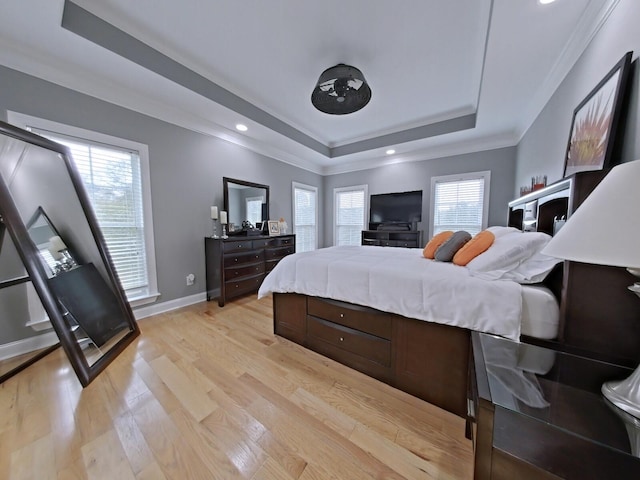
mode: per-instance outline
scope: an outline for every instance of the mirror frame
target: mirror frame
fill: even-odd
[[[102,371],[141,333],[119,281],[96,217],[78,171],[73,164],[70,151],[64,146],[4,122],[0,121],[0,134],[49,150],[59,155],[63,162],[85,216],[111,284],[115,287],[114,294],[129,327],[130,331],[90,366],[83,353],[81,347],[65,322],[55,296],[48,284],[48,277],[40,259],[40,253],[32,240],[15,204],[11,193],[4,180],[0,177],[0,219],[11,236],[29,277],[41,301],[64,350],[81,384],[86,387]]]
[[[266,190],[266,219],[263,219],[263,221],[269,220],[269,204],[270,200],[269,195],[269,191],[270,189],[268,185],[260,184],[252,182],[235,179],[227,177],[223,177],[223,201],[224,209],[227,213],[230,219],[230,215],[228,210],[229,206],[229,189],[228,184],[231,183],[237,184],[248,187],[257,188],[261,188]]]

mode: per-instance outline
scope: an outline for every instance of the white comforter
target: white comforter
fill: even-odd
[[[273,271],[268,274],[258,292],[259,299],[272,292],[285,293],[297,293],[333,299],[362,305],[412,318],[456,326],[499,335],[515,340],[519,340],[522,303],[521,286],[515,282],[503,280],[488,281],[472,277],[467,268],[426,259],[422,255],[422,249],[347,246],[327,248],[290,255],[281,260]]]

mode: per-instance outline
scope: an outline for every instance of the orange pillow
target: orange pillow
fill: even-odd
[[[485,230],[476,235],[461,248],[456,253],[453,258],[453,263],[460,266],[465,266],[476,257],[487,250],[493,243],[495,239],[495,236],[491,231]]]
[[[427,243],[423,251],[423,257],[430,259],[434,259],[435,253],[439,246],[451,237],[455,233],[452,231],[443,231],[433,236],[431,240]]]

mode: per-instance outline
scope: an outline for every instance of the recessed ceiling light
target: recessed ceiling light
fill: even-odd
[[[393,149],[388,149],[386,152],[387,155],[391,155],[395,153],[396,151]]]
[[[236,124],[236,126],[235,128],[239,131],[244,132],[248,130],[248,127],[246,125],[242,124]]]
[[[539,3],[543,5],[552,3],[556,0],[538,0]]]

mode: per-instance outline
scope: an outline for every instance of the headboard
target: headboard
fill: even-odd
[[[623,268],[594,265],[565,261],[554,269],[544,282],[554,293],[559,300],[561,313],[558,338],[551,342],[528,338],[522,338],[525,342],[538,344],[634,368],[640,361],[640,300],[625,288],[634,282],[634,277]],[[546,187],[509,202],[508,225],[527,231],[540,231],[553,235],[579,206],[609,171],[603,170],[575,174]]]

